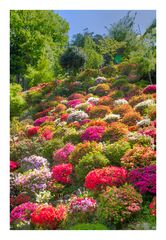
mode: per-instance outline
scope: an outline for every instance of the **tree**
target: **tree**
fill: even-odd
[[[67,43],[68,39],[67,32],[68,34],[69,27],[68,23],[57,14],[54,13],[54,11],[42,10],[12,10],[10,17],[10,65],[11,81],[15,80],[23,85],[24,87],[25,75],[29,73],[29,69],[33,69],[35,71],[36,67],[38,70],[43,54],[46,59],[45,60],[53,67],[49,70],[52,72],[52,75],[56,75],[60,72],[59,57]],[[43,82],[48,79],[43,78]],[[35,84],[34,79],[32,79],[33,84]],[[28,80],[31,81],[30,77]],[[23,79],[23,82],[20,80]],[[29,84],[32,85],[32,83]]]
[[[111,24],[111,26],[106,28],[108,32],[108,36],[115,40],[119,42],[124,41],[128,41],[131,37],[135,37],[136,35],[136,33],[134,31],[134,25],[137,12],[132,17],[131,15],[131,11],[129,11],[126,16],[125,16],[118,21],[117,23]]]
[[[71,73],[75,75],[80,69],[82,67],[83,67],[86,61],[86,56],[84,52],[79,48],[74,46],[71,46],[66,49],[66,50],[62,55],[60,59],[60,63],[62,67]]]

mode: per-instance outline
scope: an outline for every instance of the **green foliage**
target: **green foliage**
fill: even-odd
[[[105,225],[98,223],[93,224],[89,223],[83,223],[81,224],[77,224],[70,228],[70,230],[109,230]]]
[[[74,74],[79,71],[80,68],[83,67],[86,61],[86,56],[82,50],[76,47],[68,47],[66,51],[62,54],[60,61],[62,67],[70,72],[73,72]]]
[[[52,139],[48,141],[46,141],[43,143],[41,155],[45,158],[46,158],[51,164],[53,160],[52,157],[54,151],[59,149],[64,146],[63,140],[58,138],[53,138],[55,139]]]
[[[118,141],[112,144],[107,144],[105,149],[104,153],[109,160],[111,165],[120,166],[120,160],[121,158],[125,153],[129,148],[130,150],[130,144],[128,142],[122,141]]]
[[[96,69],[97,69],[102,65],[103,61],[103,56],[97,52],[97,50],[95,48],[95,44],[92,39],[88,37],[87,39],[86,37],[84,48],[83,47],[85,54],[86,52],[87,59],[85,67],[89,69],[91,68]]]
[[[82,181],[84,181],[85,178],[88,173],[89,172],[94,169],[99,168],[101,168],[107,166],[109,164],[109,160],[100,152],[95,151],[87,154],[81,159],[75,169],[77,178]]]
[[[10,55],[11,65],[10,63],[11,76],[15,76],[17,82],[21,82],[25,89],[27,88],[25,78],[25,74],[28,78],[28,85],[32,85],[37,84],[35,80],[39,81],[42,77],[42,81],[48,81],[48,77],[52,80],[53,72],[55,76],[62,71],[59,64],[59,57],[63,51],[65,45],[66,45],[68,38],[67,34],[69,29],[68,23],[57,14],[50,10],[12,10],[10,13]],[[48,69],[51,73],[46,73]],[[43,70],[40,72],[41,68]]]
[[[118,21],[118,22],[113,24],[108,28],[107,28],[109,36],[113,39],[119,42],[128,40],[130,38],[136,35],[133,29],[134,27],[134,23],[136,15],[136,12],[133,16],[129,15],[131,14],[131,11],[129,11],[126,16],[125,16]]]
[[[12,118],[18,116],[20,116],[23,111],[26,107],[26,102],[21,93],[22,89],[21,85],[17,84],[10,84],[10,117]]]

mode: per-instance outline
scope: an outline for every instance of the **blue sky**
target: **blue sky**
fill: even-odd
[[[54,11],[69,22],[70,26],[69,37],[72,38],[73,34],[75,34],[83,31],[83,29],[88,28],[90,32],[94,32],[96,34],[105,34],[106,32],[105,26],[109,26],[109,24],[116,22],[122,17],[126,15],[128,11],[124,10],[105,10],[107,11],[101,10],[61,10],[57,11],[58,10]],[[137,13],[135,24],[135,28],[138,29],[138,25],[139,25],[141,33],[145,33],[144,32],[148,25],[149,26],[156,15],[156,11],[152,10],[134,10],[133,13],[136,11]]]

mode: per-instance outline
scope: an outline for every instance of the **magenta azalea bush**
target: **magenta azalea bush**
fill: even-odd
[[[151,165],[143,168],[138,168],[131,171],[129,175],[129,181],[143,194],[144,194],[148,192],[154,194],[156,194],[156,167],[155,165]]]
[[[81,138],[82,141],[99,141],[101,140],[105,130],[105,127],[101,126],[91,126],[93,127],[89,127],[82,133]]]

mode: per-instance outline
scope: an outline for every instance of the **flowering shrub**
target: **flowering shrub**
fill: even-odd
[[[14,161],[10,161],[10,170],[11,172],[17,169],[19,165],[18,163]]]
[[[62,148],[58,150],[53,153],[53,158],[54,162],[63,163],[64,163],[68,162],[69,156],[74,150],[75,148],[75,146],[69,143],[67,144]]]
[[[132,126],[136,124],[136,123],[142,119],[141,115],[138,113],[134,111],[132,111],[127,113],[123,116],[122,121],[123,123],[129,125],[127,126]]]
[[[49,165],[49,164],[47,160],[47,159],[44,158],[39,156],[33,155],[32,156],[21,159],[20,162],[21,171],[25,172],[26,171],[36,169],[40,169],[42,167],[48,167]]]
[[[100,169],[96,169],[88,173],[88,174],[85,179],[85,187],[91,190],[99,190],[106,187],[107,186],[119,186],[125,183],[127,179],[127,172],[125,169],[118,167],[117,167],[112,166],[108,167]]]
[[[129,100],[129,104],[133,107],[139,103],[145,101],[147,99],[147,95],[143,94],[139,95],[136,95],[132,96]]]
[[[153,139],[149,136],[147,136],[141,133],[141,131],[139,132],[131,132],[127,135],[127,139],[131,146],[132,148],[135,144],[140,145],[147,147],[145,146],[151,146],[151,145],[153,141]]]
[[[99,98],[97,97],[92,97],[88,98],[87,102],[89,103],[96,104],[99,102]]]
[[[101,140],[105,130],[106,129],[102,126],[91,126],[93,127],[89,127],[82,133],[81,138],[82,141],[99,141]]]
[[[83,198],[76,197],[72,199],[69,206],[69,211],[70,213],[83,212],[83,213],[94,212],[96,210],[97,204],[95,200],[91,198],[87,197]]]
[[[95,94],[100,96],[107,95],[109,93],[110,89],[109,85],[104,83],[102,84],[98,84],[95,89]]]
[[[93,142],[86,141],[85,142],[77,144],[73,152],[70,154],[69,159],[69,160],[73,165],[78,164],[79,161],[82,157],[91,152],[97,151],[100,152],[102,151],[102,145],[92,141]]]
[[[150,210],[150,214],[154,216],[156,216],[156,196],[154,196],[149,206]]]
[[[31,220],[32,224],[38,228],[46,229],[50,229],[52,230],[57,228],[58,224],[62,222],[65,218],[66,214],[66,208],[64,205],[60,205],[56,207],[56,208],[51,205],[40,205],[31,215]]]
[[[78,180],[83,181],[88,173],[89,172],[94,169],[99,168],[101,168],[107,166],[109,164],[109,160],[100,152],[95,151],[88,153],[81,159],[80,159],[78,164],[76,165],[75,170],[77,179],[80,179]]]
[[[134,109],[142,114],[144,113],[145,109],[151,106],[154,106],[155,104],[154,100],[150,99],[149,99],[147,100],[146,100],[137,104],[134,108]]]
[[[89,112],[90,119],[91,118],[103,118],[106,114],[110,113],[110,108],[107,106],[101,105],[97,105],[99,106],[94,106]]]
[[[105,132],[103,138],[103,140],[112,142],[112,143],[119,140],[128,133],[128,129],[126,125],[122,123],[118,122],[115,122],[111,123],[107,130]]]
[[[131,171],[129,175],[129,181],[139,190],[141,194],[143,194],[147,192],[154,194],[156,194],[156,167],[155,165],[151,165],[143,168],[138,168]]]
[[[71,100],[67,103],[67,107],[70,107],[75,108],[77,105],[82,103],[82,100],[80,99],[73,99],[75,100]]]
[[[24,191],[30,194],[34,194],[37,192],[39,192],[46,189],[47,187],[48,181],[49,181],[51,177],[51,173],[49,169],[47,168],[42,168],[38,169],[30,170],[22,174],[20,172],[19,174],[16,178],[15,180],[15,184],[18,189],[22,191]]]
[[[113,188],[108,187],[107,190],[100,195],[100,200],[97,213],[100,220],[108,225],[113,223],[115,224],[122,223],[126,221],[133,215],[141,210],[142,196],[135,190],[133,186],[125,184],[125,185],[121,186],[118,188],[114,186]]]
[[[131,169],[139,167],[144,167],[155,163],[156,157],[156,153],[152,148],[148,147],[138,146],[134,146],[134,148],[133,149],[129,149],[124,155],[121,159],[121,164],[123,167],[127,169]]]
[[[90,118],[89,117],[88,114],[83,111],[80,110],[80,111],[77,110],[69,114],[68,119],[67,117],[67,122],[70,123],[76,121],[80,121],[86,119]]]
[[[72,172],[73,168],[72,164],[62,164],[60,165],[54,166],[52,169],[52,178],[56,180],[57,182],[67,184],[71,183],[71,179],[70,176]]]
[[[41,135],[42,138],[47,141],[52,139],[54,135],[54,133],[48,128],[46,128]]]
[[[30,220],[31,215],[35,210],[37,208],[38,204],[30,202],[25,202],[27,203],[24,203],[20,205],[15,207],[11,212],[10,219],[11,217],[11,222],[16,221],[26,221]]]
[[[104,77],[98,77],[95,79],[95,83],[96,85],[99,84],[107,82],[106,78]]]
[[[114,115],[115,114],[118,114],[122,116],[122,117],[129,112],[133,110],[132,109],[130,105],[128,104],[123,104],[121,105],[115,106],[113,110]]]
[[[30,200],[30,196],[27,195],[23,193],[20,193],[20,194],[15,197],[16,196],[11,196],[10,201],[10,205],[13,207],[19,205],[23,203],[29,202]]]
[[[39,126],[35,126],[28,128],[27,133],[29,137],[33,136],[37,134],[39,130]]]
[[[81,99],[85,96],[83,94],[75,93],[74,93],[72,94],[68,97],[68,100]]]
[[[53,120],[52,117],[46,116],[44,117],[42,117],[35,120],[34,123],[35,126],[38,126],[46,122],[52,121]]]
[[[108,106],[112,105],[112,100],[110,96],[102,96],[104,97],[100,97],[99,100],[98,104],[100,105],[104,105]]]
[[[148,94],[155,93],[156,91],[156,85],[149,85],[143,89],[143,93]]]
[[[128,101],[125,99],[118,99],[114,101],[114,104],[115,106],[118,105],[128,104]]]
[[[155,128],[152,128],[148,129],[140,131],[140,133],[144,135],[149,136],[153,139],[154,139],[154,144],[156,144],[156,129]]]
[[[101,126],[106,127],[108,125],[104,120],[100,119],[92,119],[94,120],[90,120],[87,125],[90,126]]]
[[[118,114],[108,114],[110,115],[106,115],[103,120],[107,122],[108,123],[110,123],[118,121],[120,119],[120,115]]]

